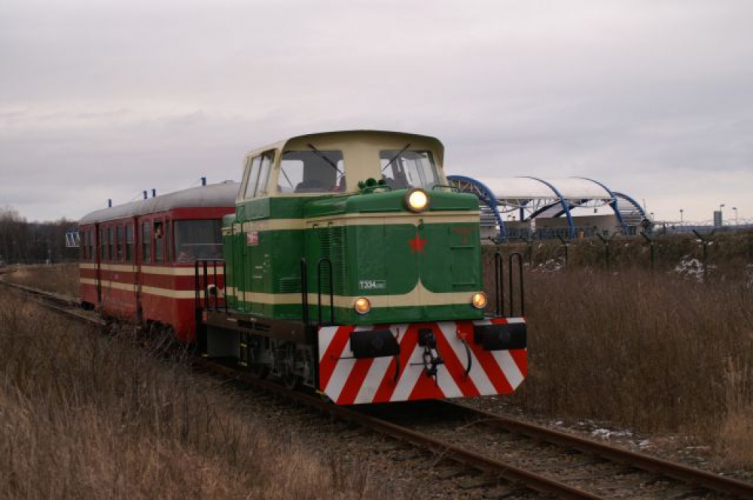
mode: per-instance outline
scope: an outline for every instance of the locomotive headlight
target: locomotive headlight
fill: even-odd
[[[484,309],[486,306],[488,301],[486,296],[484,292],[480,293],[477,293],[472,296],[472,304],[474,308],[480,309]]]
[[[421,212],[427,209],[429,205],[429,199],[428,195],[424,190],[420,189],[412,189],[407,193],[406,198],[406,202],[407,206],[411,211],[416,212]]]
[[[365,314],[369,312],[371,308],[370,302],[367,298],[363,297],[359,297],[354,303],[354,307],[355,311],[359,314]]]

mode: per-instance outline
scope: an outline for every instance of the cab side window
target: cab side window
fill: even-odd
[[[268,194],[268,182],[271,169],[274,159],[274,151],[267,151],[260,155],[252,158],[249,169],[249,173],[244,194],[244,199],[258,198]]]
[[[269,151],[262,154],[260,169],[256,192],[254,193],[254,197],[261,197],[268,194],[268,181],[270,172],[274,157],[274,151]]]
[[[249,169],[249,173],[245,191],[244,198],[248,199],[253,198],[257,186],[261,162],[261,156],[255,156],[251,161]]]

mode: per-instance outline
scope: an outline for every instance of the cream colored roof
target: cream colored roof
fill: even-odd
[[[439,166],[443,164],[444,146],[436,137],[400,132],[362,129],[358,130],[333,131],[300,135],[276,142],[250,151],[246,156],[255,156],[270,150],[285,150],[301,148],[307,148],[308,143],[325,144],[346,144],[356,147],[360,145],[371,143],[383,144],[387,147],[404,147],[406,140],[417,147],[424,145],[429,145],[439,153],[435,160]]]
[[[307,134],[294,137],[252,150],[246,156],[242,187],[238,194],[238,202],[242,200],[246,190],[249,159],[269,151],[274,151],[274,162],[266,186],[275,186],[279,184],[279,172],[282,153],[286,151],[294,151],[311,150],[310,145],[319,150],[337,150],[342,152],[348,192],[357,192],[358,182],[372,178],[381,179],[381,168],[379,152],[383,150],[402,150],[409,145],[408,150],[415,151],[430,151],[433,157],[441,185],[447,183],[443,168],[444,146],[438,139],[430,136],[391,131],[367,130],[349,130]],[[277,190],[268,188],[266,192],[268,196],[285,196],[290,194],[277,192]],[[322,193],[311,193],[310,196],[320,196]],[[307,194],[296,193],[296,197]]]

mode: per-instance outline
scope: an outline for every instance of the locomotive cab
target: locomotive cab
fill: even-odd
[[[208,314],[207,347],[208,355],[237,356],[241,364],[315,387],[340,404],[508,393],[525,377],[525,328],[517,327],[513,336],[508,323],[524,324],[522,319],[489,318],[484,314],[487,303],[482,280],[478,199],[472,194],[460,193],[448,184],[443,168],[444,148],[436,138],[395,132],[353,131],[304,135],[249,152],[233,215],[224,217],[223,231],[228,313]]]

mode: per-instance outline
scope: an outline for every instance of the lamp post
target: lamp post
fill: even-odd
[[[732,207],[733,210],[735,214],[735,224],[736,226],[739,225],[738,218],[738,211],[737,207]]]
[[[684,222],[684,209],[680,208],[680,225],[682,226]]]

